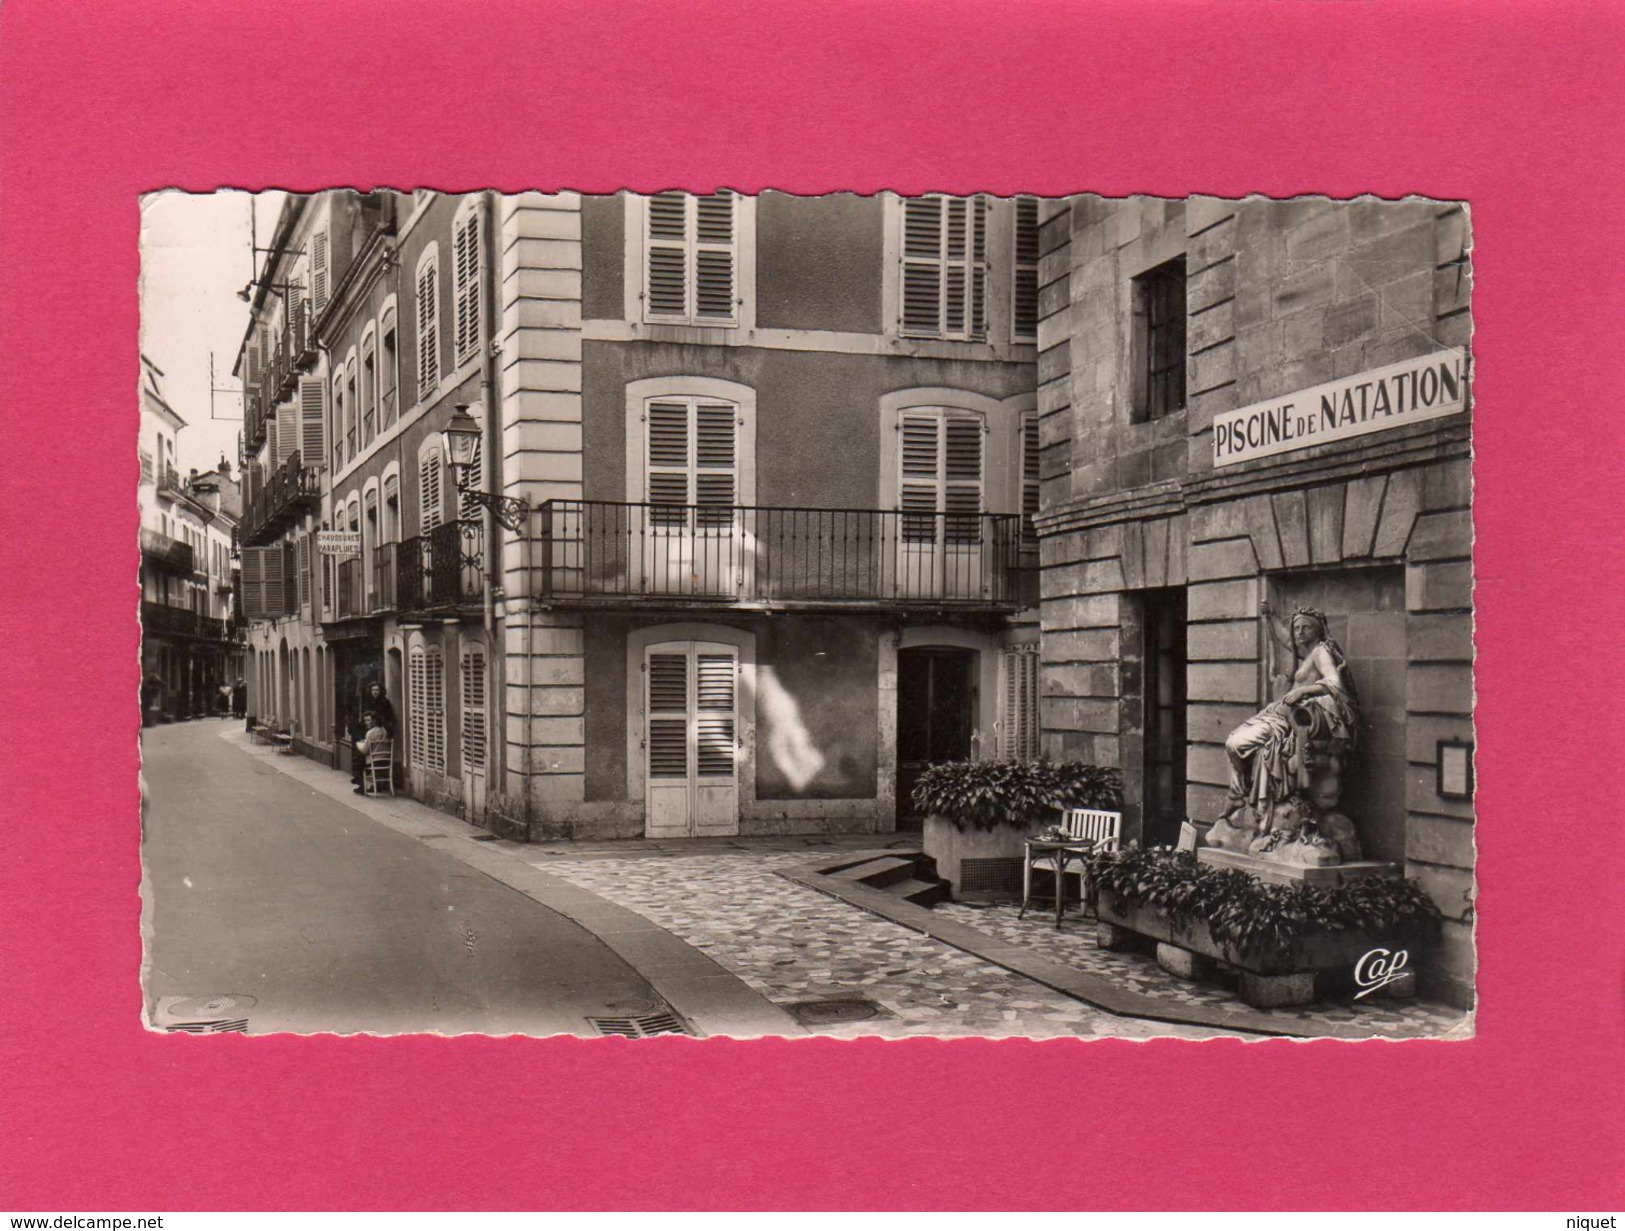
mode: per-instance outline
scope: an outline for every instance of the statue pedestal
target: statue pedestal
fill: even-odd
[[[1278,863],[1251,855],[1212,847],[1204,847],[1195,852],[1199,863],[1221,869],[1243,871],[1265,883],[1278,884],[1305,883],[1315,887],[1331,889],[1357,880],[1374,877],[1401,878],[1402,870],[1398,864],[1380,861],[1353,861],[1333,866],[1308,866]]]

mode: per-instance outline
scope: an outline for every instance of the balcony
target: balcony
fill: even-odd
[[[243,543],[250,546],[263,545],[318,501],[320,496],[318,471],[303,465],[300,455],[296,450],[268,480],[264,489],[254,495],[245,512],[242,537]]]
[[[541,538],[536,547],[540,598],[563,606],[733,606],[762,609],[924,608],[1011,612],[1031,604],[1035,592],[1032,554],[1023,552],[1021,515],[870,510],[675,505],[553,500],[540,508]]]
[[[291,303],[286,314],[284,329],[271,342],[256,380],[244,380],[244,438],[247,451],[251,453],[264,442],[266,422],[274,418],[276,404],[294,391],[299,376],[308,371],[317,358],[314,335],[310,329],[308,305],[300,298]]]
[[[174,539],[158,531],[143,527],[140,532],[140,544],[143,557],[158,567],[172,572],[190,575],[195,572],[195,558],[192,546]]]
[[[414,613],[447,612],[481,606],[484,594],[484,529],[481,520],[462,520],[442,524],[425,535],[407,539],[399,545],[394,559],[396,608],[404,616]]]
[[[238,639],[229,621],[203,615],[191,609],[153,602],[142,601],[141,616],[144,633],[214,641],[228,641]]]

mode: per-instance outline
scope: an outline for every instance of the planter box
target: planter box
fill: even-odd
[[[994,898],[1020,896],[1024,841],[1046,827],[1044,823],[1020,828],[1002,826],[993,830],[960,830],[948,821],[934,815],[925,817],[923,828],[923,850],[935,863],[938,876],[950,882],[954,899]]]
[[[1130,932],[1158,941],[1158,962],[1167,970],[1182,977],[1199,979],[1212,973],[1211,962],[1238,971],[1241,998],[1253,1007],[1268,1008],[1312,1003],[1318,996],[1317,975],[1350,974],[1361,957],[1375,948],[1417,950],[1420,938],[1410,932],[1324,932],[1307,934],[1291,953],[1251,951],[1244,955],[1231,946],[1216,943],[1205,920],[1176,927],[1164,912],[1154,907],[1126,905],[1104,889],[1099,894],[1098,915],[1101,947],[1121,947],[1121,938],[1114,932]],[[1389,994],[1404,994],[1403,988]]]

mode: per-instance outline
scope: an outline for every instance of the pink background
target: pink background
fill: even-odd
[[[354,1208],[895,1207],[1620,1208],[1621,632],[1621,278],[1610,237],[1622,194],[1621,9],[1577,3],[778,3],[226,2],[81,5],[8,0],[0,8],[0,411],[5,420],[0,787],[0,1206],[22,1211]],[[1416,192],[1471,201],[1476,244],[1481,1012],[1470,1044],[579,1041],[160,1037],[140,1029],[136,756],[137,193],[155,187],[411,185],[451,189],[733,187],[1187,194]]]

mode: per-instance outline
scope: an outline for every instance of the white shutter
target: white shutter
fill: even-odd
[[[732,509],[738,498],[738,405],[701,398],[665,398],[647,403],[646,498],[651,505],[690,505],[713,506],[717,512],[703,511],[698,514],[699,526],[732,525]],[[655,525],[681,525],[687,523],[684,511],[652,509],[649,520]]]
[[[456,229],[453,239],[455,333],[456,362],[460,365],[475,355],[479,348],[481,324],[479,218],[477,209],[467,216]]]
[[[284,548],[279,545],[261,549],[261,588],[264,617],[274,619],[287,613],[284,583]]]
[[[420,399],[432,394],[439,382],[439,353],[438,330],[439,319],[437,262],[430,260],[418,274],[416,289],[417,314],[418,394]]]
[[[483,647],[473,647],[464,651],[462,658],[462,756],[464,769],[479,770],[485,769],[486,743],[485,677],[486,662]]]
[[[688,654],[653,653],[648,657],[648,773],[650,778],[686,780],[688,773]]]
[[[645,233],[645,314],[648,319],[703,324],[729,325],[737,321],[738,196],[727,190],[701,197],[678,192],[659,193],[647,201]]]
[[[240,595],[245,618],[249,620],[259,620],[267,618],[264,599],[262,554],[265,549],[257,547],[243,547],[241,551]]]
[[[899,318],[903,334],[967,340],[986,336],[986,235],[989,210],[986,198],[931,197],[904,199]]]
[[[901,424],[901,475],[899,489],[899,507],[904,513],[902,520],[902,541],[917,543],[933,541],[935,536],[935,514],[938,510],[940,435],[940,422],[936,413],[926,415],[904,415]]]
[[[978,417],[942,410],[908,412],[901,419],[899,507],[902,511],[902,541],[920,543],[934,541],[938,519],[926,514],[941,514],[945,541],[952,544],[979,543],[983,495],[983,425]]]
[[[444,664],[439,647],[429,647],[425,653],[425,714],[426,744],[424,757],[426,769],[444,775],[446,767]]]
[[[410,753],[411,764],[417,768],[426,768],[425,752],[427,743],[427,711],[425,657],[422,647],[415,647],[411,650],[409,662],[409,727],[411,744]]]
[[[690,431],[690,402],[685,399],[651,401],[647,408],[647,443],[646,500],[652,505],[686,505],[691,502]],[[681,510],[649,509],[650,525],[686,525],[686,514]]]
[[[440,524],[442,519],[442,506],[441,459],[438,451],[432,451],[421,460],[419,476],[419,509],[420,533],[425,535]]]
[[[733,777],[735,773],[735,698],[736,660],[733,654],[716,654],[698,653],[695,660],[695,685],[696,703],[695,726],[695,770],[698,777]]]
[[[278,406],[276,412],[277,434],[277,446],[276,461],[278,466],[285,464],[293,454],[300,449],[301,440],[298,408],[290,402]]]
[[[266,420],[266,442],[267,470],[270,474],[274,475],[280,463],[278,424],[275,415]]]
[[[310,258],[312,301],[313,314],[319,318],[327,304],[329,291],[329,251],[328,232],[324,229],[314,233],[311,239]]]
[[[1038,682],[1039,678],[1039,661],[1038,646],[1017,646],[1005,652],[1004,756],[1031,761],[1038,756],[1040,743]]]
[[[298,404],[300,409],[300,447],[303,465],[316,469],[326,463],[325,428],[325,382],[319,377],[306,377],[299,380]]]

